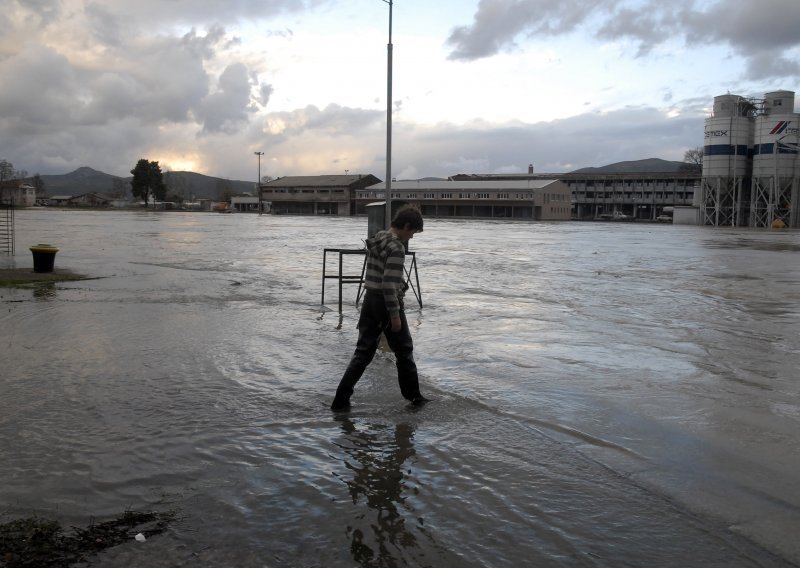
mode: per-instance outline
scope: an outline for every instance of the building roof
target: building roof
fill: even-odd
[[[25,181],[18,179],[14,179],[12,180],[3,180],[0,184],[0,189],[9,189],[13,190],[20,189],[33,189],[34,187]]]
[[[492,181],[431,181],[421,180],[392,182],[391,186],[392,190],[402,191],[417,190],[415,191],[436,190],[458,191],[460,190],[469,191],[492,190],[515,190],[540,189],[553,184],[564,184],[560,180],[548,179],[506,180],[499,179]],[[365,188],[369,190],[385,190],[385,181]]]
[[[309,176],[287,176],[270,181],[260,186],[266,188],[299,187],[348,187],[368,177],[380,181],[371,174],[353,174],[351,175],[331,175]]]
[[[692,179],[700,179],[701,171],[686,171],[660,172],[604,172],[600,171],[532,174],[523,173],[517,174],[456,174],[450,178],[457,181],[480,180],[508,180],[531,179],[548,179],[570,181],[588,179]]]
[[[94,198],[98,200],[107,201],[111,201],[117,198],[115,198],[101,193],[92,192],[88,192],[80,195],[73,196],[68,200],[78,200],[84,198]]]

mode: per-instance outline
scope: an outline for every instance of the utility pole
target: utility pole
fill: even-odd
[[[392,216],[391,197],[392,129],[392,63],[393,55],[392,32],[392,16],[393,0],[382,0],[389,5],[389,41],[387,47],[387,130],[386,153],[385,212],[385,228],[390,229]]]
[[[258,180],[256,185],[258,194],[258,213],[260,217],[262,214],[262,203],[261,194],[262,196],[261,187],[261,176],[260,169],[261,157],[265,153],[261,151],[257,151],[253,153],[258,156]]]

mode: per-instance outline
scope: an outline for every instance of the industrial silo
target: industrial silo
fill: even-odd
[[[769,227],[776,222],[781,222],[787,226],[798,227],[798,190],[800,186],[798,179],[800,164],[798,160],[798,126],[800,126],[800,115],[794,111],[795,93],[790,91],[777,91],[765,94],[763,113],[756,117],[753,150],[753,166],[750,217],[750,226],[761,227]]]
[[[694,205],[700,208],[704,224],[737,226],[745,223],[746,200],[749,196],[750,160],[750,152],[754,128],[753,116],[756,108],[752,100],[736,95],[727,94],[715,97],[712,116],[706,119],[705,124],[702,181],[702,191],[695,195]]]

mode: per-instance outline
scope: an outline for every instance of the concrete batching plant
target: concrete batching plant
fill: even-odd
[[[800,115],[794,112],[794,92],[778,91],[765,94],[763,113],[755,117],[755,137],[753,147],[753,168],[750,213],[750,226],[770,227],[777,219],[783,221],[787,226],[798,227],[798,130]]]
[[[800,115],[794,112],[794,91],[777,91],[765,94],[764,99],[752,99],[730,94],[715,97],[712,117],[706,118],[702,182],[702,191],[695,195],[695,205],[700,208],[704,224],[718,226],[738,226],[771,227],[775,223],[797,228],[800,224],[799,199],[798,127]]]

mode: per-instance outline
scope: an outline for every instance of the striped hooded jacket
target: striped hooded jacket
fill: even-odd
[[[365,241],[368,252],[367,264],[365,276],[365,287],[369,290],[382,291],[387,309],[391,318],[399,317],[400,303],[404,295],[406,287],[404,277],[404,270],[405,248],[401,240],[388,230],[378,232],[372,237]]]

